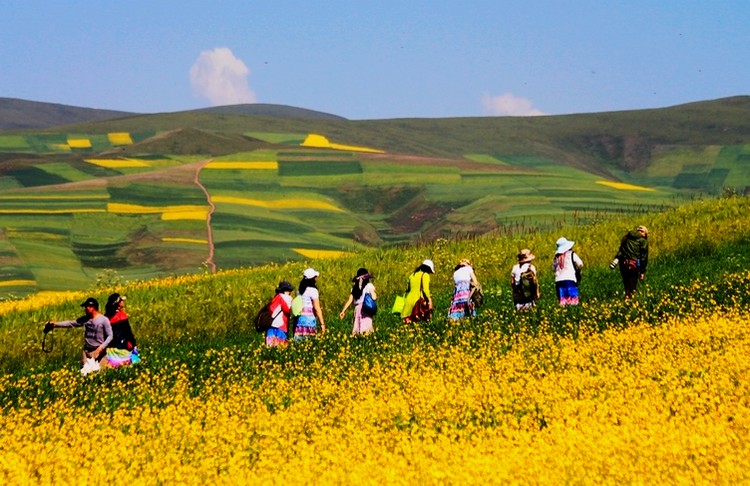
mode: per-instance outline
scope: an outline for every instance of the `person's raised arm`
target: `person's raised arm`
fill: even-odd
[[[82,327],[88,319],[86,318],[79,318],[75,320],[61,321],[50,321],[53,325],[55,327],[63,328]]]
[[[323,316],[322,310],[319,299],[313,299],[312,304],[313,302],[313,309],[316,316],[321,327],[321,332],[325,333],[326,328]]]

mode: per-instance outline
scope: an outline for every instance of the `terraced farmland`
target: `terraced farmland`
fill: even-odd
[[[0,174],[0,263],[3,284],[0,297],[19,296],[35,291],[89,287],[106,275],[127,281],[152,276],[251,266],[263,263],[345,255],[369,246],[388,245],[494,231],[528,231],[569,222],[585,223],[618,214],[644,212],[674,204],[674,191],[666,187],[649,187],[615,181],[537,157],[472,153],[460,158],[438,158],[386,153],[378,148],[330,141],[325,135],[248,132],[256,149],[222,155],[184,154],[180,146],[186,139],[222,141],[222,136],[192,132],[118,132],[0,136],[0,149],[7,153]],[[176,147],[173,154],[152,151],[158,147]]]

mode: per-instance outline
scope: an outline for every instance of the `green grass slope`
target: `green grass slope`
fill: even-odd
[[[185,276],[96,289],[92,294],[103,301],[111,290],[127,294],[129,310],[141,346],[153,367],[176,361],[194,367],[208,349],[245,349],[248,345],[260,346],[261,337],[250,328],[248,319],[273,293],[273,289],[281,279],[297,283],[304,268],[310,264],[322,273],[319,282],[322,303],[331,337],[315,344],[288,350],[288,354],[261,353],[256,359],[279,359],[290,362],[340,355],[341,338],[350,332],[350,319],[339,320],[338,313],[348,295],[352,274],[362,265],[375,275],[381,311],[376,318],[377,333],[372,339],[355,343],[362,353],[407,353],[410,347],[425,346],[460,338],[444,320],[451,299],[453,266],[462,258],[471,258],[486,295],[486,303],[475,322],[458,328],[468,333],[499,332],[510,336],[522,333],[548,333],[568,337],[626,326],[636,321],[658,325],[671,317],[725,307],[750,305],[750,224],[744,216],[750,207],[749,198],[733,197],[692,203],[668,211],[607,221],[585,226],[568,226],[524,236],[482,237],[387,249],[369,249],[341,259],[309,261],[229,271],[214,275]],[[40,353],[41,324],[51,318],[74,317],[80,310],[77,303],[87,294],[80,292],[71,298],[0,304],[0,372],[24,375],[39,367],[48,370],[76,365],[80,356],[80,332],[56,332],[56,351],[51,354]],[[398,318],[388,312],[395,296],[404,292],[407,275],[425,258],[432,258],[437,270],[430,285],[436,302],[435,320],[416,334],[404,333]],[[649,226],[651,251],[647,279],[632,302],[623,303],[620,274],[607,268],[622,234],[639,223]],[[575,249],[585,262],[581,307],[560,310],[554,296],[554,279],[549,269],[556,239],[563,235],[576,242]],[[508,276],[519,248],[528,247],[536,254],[542,290],[540,305],[534,312],[519,315],[513,311]]]

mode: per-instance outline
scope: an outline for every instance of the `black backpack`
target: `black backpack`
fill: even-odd
[[[580,286],[582,277],[581,268],[575,265],[575,263],[574,259],[576,255],[575,252],[572,252],[571,259],[574,268],[576,281],[577,285]]]
[[[278,314],[272,315],[270,308],[270,303],[261,308],[256,315],[254,319],[254,325],[257,332],[262,333],[266,332],[270,329],[274,320],[279,314],[283,310],[280,308]]]

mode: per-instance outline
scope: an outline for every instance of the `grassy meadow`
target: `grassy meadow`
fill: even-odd
[[[0,480],[4,484],[107,481],[114,471],[124,471],[134,483],[389,483],[404,484],[503,483],[740,483],[748,481],[750,414],[747,355],[750,350],[750,227],[748,198],[734,197],[694,202],[668,210],[520,234],[439,239],[429,244],[363,249],[341,258],[279,264],[134,282],[94,291],[101,302],[113,289],[124,293],[143,359],[139,365],[82,377],[79,372],[81,331],[54,330],[52,353],[40,350],[43,321],[75,317],[86,293],[50,293],[0,304]],[[248,321],[282,278],[297,283],[306,265],[319,269],[321,300],[329,331],[316,340],[268,350]],[[437,269],[432,285],[437,311],[432,323],[406,327],[387,312],[395,296],[404,290],[406,276],[425,258],[433,258]],[[647,280],[633,300],[624,303],[619,274],[607,268],[623,233],[638,224],[649,226],[651,252]],[[366,266],[374,275],[381,309],[372,335],[350,338],[351,314],[341,321],[338,317],[357,267]],[[571,238],[585,263],[580,307],[558,308],[549,266],[557,237]],[[475,319],[452,323],[443,320],[452,296],[452,268],[462,256],[470,258],[486,293],[485,304]],[[541,305],[530,313],[514,313],[507,279],[518,250],[527,246],[536,254],[542,288]]]

